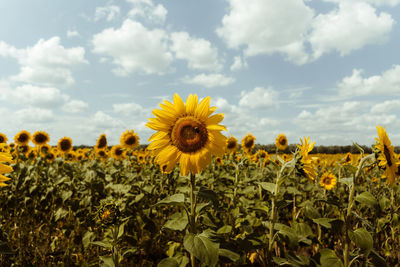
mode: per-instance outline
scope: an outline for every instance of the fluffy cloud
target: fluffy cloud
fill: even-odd
[[[160,4],[154,5],[154,3],[150,0],[127,0],[127,2],[131,3],[133,7],[132,8],[128,13],[128,17],[132,18],[133,19],[139,18],[143,18],[147,21],[162,24],[165,22],[166,18],[168,12],[164,6]]]
[[[343,56],[368,44],[372,44],[381,43],[388,39],[388,35],[393,26],[394,21],[389,14],[382,12],[378,15],[375,8],[366,3],[360,2],[347,2],[341,1],[338,8],[326,14],[319,14],[314,20],[312,26],[312,32],[309,38],[313,51],[313,55],[314,59],[319,58],[322,54],[337,50]]]
[[[278,92],[274,90],[271,88],[256,87],[251,91],[242,91],[241,94],[241,98],[238,104],[242,107],[251,108],[249,109],[266,108],[276,106],[278,105],[278,96],[279,96]]]
[[[52,111],[48,109],[39,108],[33,107],[28,107],[30,108],[25,108],[17,111],[15,112],[15,116],[19,123],[23,125],[25,124],[40,123],[49,122],[54,120],[54,116]]]
[[[8,91],[9,97],[11,100],[18,104],[26,105],[30,106],[50,108],[54,108],[62,104],[69,99],[69,96],[61,93],[57,88],[47,87],[39,87],[32,85],[26,85],[20,86]]]
[[[118,66],[114,71],[118,75],[125,76],[136,71],[143,72],[149,74],[155,73],[162,74],[169,70],[169,66],[173,59],[172,55],[168,50],[168,37],[165,31],[158,29],[150,30],[143,26],[141,23],[127,19],[120,28],[116,29],[112,28],[108,28],[93,36],[92,43],[94,47],[93,52],[107,55],[113,58],[113,63]]]
[[[15,81],[48,86],[53,86],[72,85],[75,81],[72,75],[71,68],[78,65],[87,64],[87,62],[84,57],[85,51],[83,47],[66,48],[60,44],[60,37],[53,37],[47,40],[41,39],[32,47],[28,47],[25,49],[18,49],[4,42],[0,41],[0,56],[11,57],[16,59],[21,66],[20,73],[10,79]]]
[[[115,113],[119,113],[125,116],[137,116],[143,114],[144,110],[142,106],[136,103],[132,103],[134,102],[130,103],[125,103],[113,104],[113,110]]]
[[[315,12],[301,1],[295,0],[283,0],[279,1],[269,0],[255,0],[251,1],[229,0],[230,8],[230,13],[224,16],[222,22],[222,26],[216,30],[217,34],[223,39],[230,48],[237,48],[245,46],[245,56],[252,56],[260,54],[266,54],[281,53],[285,55],[287,60],[300,64],[307,62],[308,58],[304,48],[304,44],[305,35],[312,21]]]
[[[79,113],[84,111],[88,109],[88,105],[86,102],[79,100],[72,100],[64,104],[62,108],[63,110],[64,111],[68,113]]]
[[[209,70],[213,71],[217,71],[221,69],[222,65],[218,61],[218,53],[216,48],[212,46],[210,42],[201,38],[190,37],[187,32],[175,32],[171,34],[172,45],[171,50],[176,54],[176,58],[186,60],[188,61],[188,67],[192,69]]]
[[[362,76],[362,70],[358,69],[354,69],[352,75],[343,78],[341,82],[338,83],[338,90],[340,95],[349,97],[353,96],[372,95],[388,95],[396,93],[400,93],[400,65],[394,65],[392,68],[381,73],[381,75],[376,75],[364,78]]]
[[[75,30],[68,30],[67,33],[67,37],[69,38],[76,37],[80,36],[79,32]]]
[[[111,21],[118,17],[120,13],[120,9],[118,6],[114,5],[107,5],[109,6],[97,7],[95,11],[95,15],[94,20],[97,21],[101,20],[102,19],[106,19],[107,21]]]
[[[230,68],[231,71],[237,71],[244,68],[247,68],[248,66],[247,62],[239,56],[235,56],[234,59],[234,61]]]
[[[114,118],[111,116],[107,114],[102,111],[97,111],[93,116],[92,121],[93,119],[93,122],[97,128],[104,129],[110,128],[121,127],[123,124],[121,120]]]
[[[394,6],[398,4],[400,4],[400,0],[363,0],[363,2],[369,3],[373,5],[380,6],[388,5],[390,6]],[[360,0],[323,0],[326,2],[341,3],[345,3],[360,2]]]
[[[228,77],[221,74],[200,74],[193,77],[189,77],[187,76],[182,79],[182,83],[183,82],[187,84],[191,84],[203,86],[209,88],[226,86],[233,83],[236,80],[232,77]]]
[[[389,114],[387,113],[391,113],[400,114],[400,100],[387,100],[389,101],[385,101],[382,103],[375,104],[371,109],[371,113],[379,114],[384,113]]]

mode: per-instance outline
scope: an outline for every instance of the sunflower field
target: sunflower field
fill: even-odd
[[[377,135],[371,153],[367,153],[357,144],[358,153],[338,154],[314,154],[313,150],[315,143],[308,137],[301,138],[293,153],[284,153],[289,143],[283,133],[276,137],[274,151],[254,150],[256,137],[248,133],[239,143],[236,137],[224,137],[223,114],[214,114],[216,107],[210,107],[210,98],[206,97],[199,102],[196,95],[190,95],[185,102],[176,94],[172,102],[164,101],[149,120],[147,126],[155,131],[145,149],[139,145],[139,136],[131,129],[121,134],[120,143],[109,147],[106,134],[101,134],[93,147],[75,149],[71,138],[63,136],[54,147],[49,145],[50,135],[42,130],[32,134],[24,130],[18,133],[12,141],[0,132],[0,266],[157,266],[164,267],[211,266],[400,266],[400,188],[398,183],[400,161],[385,129],[377,125]]]

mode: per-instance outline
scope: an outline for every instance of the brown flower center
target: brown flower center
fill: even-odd
[[[133,135],[128,136],[125,140],[125,144],[130,145],[134,145],[136,142],[136,137]]]
[[[388,166],[390,167],[392,166],[391,155],[389,150],[385,144],[384,146],[384,153]]]
[[[98,144],[97,148],[101,149],[106,147],[107,145],[107,140],[105,135],[103,135],[99,138],[98,143]]]
[[[123,150],[121,148],[117,148],[115,151],[115,155],[119,156],[123,154]]]
[[[279,144],[283,146],[285,146],[287,142],[287,141],[285,137],[281,137],[279,140]]]
[[[68,151],[71,147],[72,146],[71,142],[67,139],[63,139],[62,141],[61,139],[60,146],[61,150],[64,151]]]
[[[0,143],[5,143],[5,139],[1,134],[0,137]]]
[[[254,139],[252,138],[250,138],[246,140],[245,143],[245,147],[249,149],[252,147],[253,147],[254,143]]]
[[[41,133],[39,133],[35,135],[34,138],[35,142],[38,144],[43,144],[47,142],[48,140],[47,136]]]
[[[199,150],[205,146],[208,140],[208,133],[205,124],[200,121],[197,118],[190,116],[178,119],[174,126],[173,126],[171,134],[172,142],[180,151],[188,153],[195,152]]]
[[[332,180],[329,176],[323,177],[323,181],[322,179],[324,185],[330,185]]]
[[[230,149],[234,149],[236,146],[236,141],[234,140],[228,140],[227,148]]]
[[[21,133],[18,137],[19,138],[17,138],[20,143],[24,143],[28,141],[29,140],[29,136],[25,133]]]

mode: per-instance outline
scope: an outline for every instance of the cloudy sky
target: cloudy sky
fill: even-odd
[[[144,0],[94,1],[15,0],[0,2],[0,106],[0,130],[11,139],[18,131],[25,129],[29,131],[44,130],[50,134],[52,145],[65,135],[71,137],[75,145],[93,145],[100,133],[106,133],[110,144],[117,143],[122,132],[128,129],[138,132],[143,144],[153,132],[144,126],[152,111],[162,99],[172,99],[174,92],[185,98],[194,92],[200,97],[211,96],[213,105],[226,114],[223,122],[228,128],[226,135],[234,135],[240,140],[248,131],[255,135],[258,143],[270,144],[278,133],[285,132],[290,143],[298,143],[299,136],[309,136],[320,145],[349,145],[352,141],[371,146],[376,135],[376,124],[385,126],[394,145],[400,145],[400,0],[178,0],[172,1]]]

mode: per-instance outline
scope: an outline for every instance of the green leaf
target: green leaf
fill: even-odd
[[[377,201],[375,197],[369,192],[365,191],[355,197],[355,200],[360,203],[363,204],[373,206],[377,204]]]
[[[266,182],[260,182],[259,185],[261,185],[262,189],[263,189],[270,192],[272,194],[274,194],[276,185],[274,183]]]
[[[55,221],[59,221],[57,220],[64,218],[68,213],[69,212],[63,209],[64,208],[59,208],[55,214],[54,213]]]
[[[311,205],[306,205],[303,210],[303,212],[304,216],[305,216],[310,219],[313,219],[321,217],[320,213],[319,212],[316,208]]]
[[[107,241],[94,241],[89,243],[91,244],[103,247],[108,249],[112,249],[112,244]]]
[[[87,231],[84,235],[82,239],[82,243],[85,249],[89,246],[90,242],[94,239],[95,235],[93,232]]]
[[[165,198],[154,205],[182,205],[185,201],[185,199],[184,194],[175,194],[170,196],[169,196]]]
[[[63,203],[71,197],[73,193],[72,191],[64,191],[61,193],[61,197],[63,201]]]
[[[345,184],[349,187],[352,185],[354,180],[353,177],[350,177],[346,178],[342,178],[338,179],[338,182],[341,183]]]
[[[102,260],[103,264],[100,266],[104,266],[115,267],[115,265],[111,256],[100,256],[98,257]]]
[[[187,215],[185,211],[181,211],[183,212],[177,212],[172,215],[171,216],[169,220],[164,224],[164,227],[172,230],[179,231],[183,231],[186,227],[188,224],[188,219]]]
[[[217,230],[217,234],[227,234],[231,232],[232,230],[232,226],[229,225],[225,225],[223,226]]]
[[[225,249],[221,249],[221,247],[218,251],[219,256],[226,257],[224,258],[229,258],[230,260],[234,262],[240,259],[240,255],[230,250]]]
[[[219,244],[213,242],[208,238],[202,234],[196,235],[189,233],[184,238],[184,246],[187,251],[191,254],[195,256],[200,262],[208,266],[215,266],[218,261],[218,256]]]
[[[321,267],[342,267],[343,265],[343,264],[337,256],[334,251],[330,249],[324,248],[325,249],[321,249],[319,253],[321,254],[320,261]]]
[[[367,256],[373,247],[373,239],[371,235],[367,230],[363,228],[360,228],[354,231],[348,231],[349,238],[356,244],[356,246],[363,250],[366,254]]]
[[[157,266],[158,267],[179,267],[179,263],[175,260],[177,259],[171,258],[165,258],[159,262]]]
[[[330,223],[331,222],[336,220],[337,219],[327,218],[319,218],[315,219],[312,219],[314,223],[318,224],[328,229],[330,229],[332,227]]]

